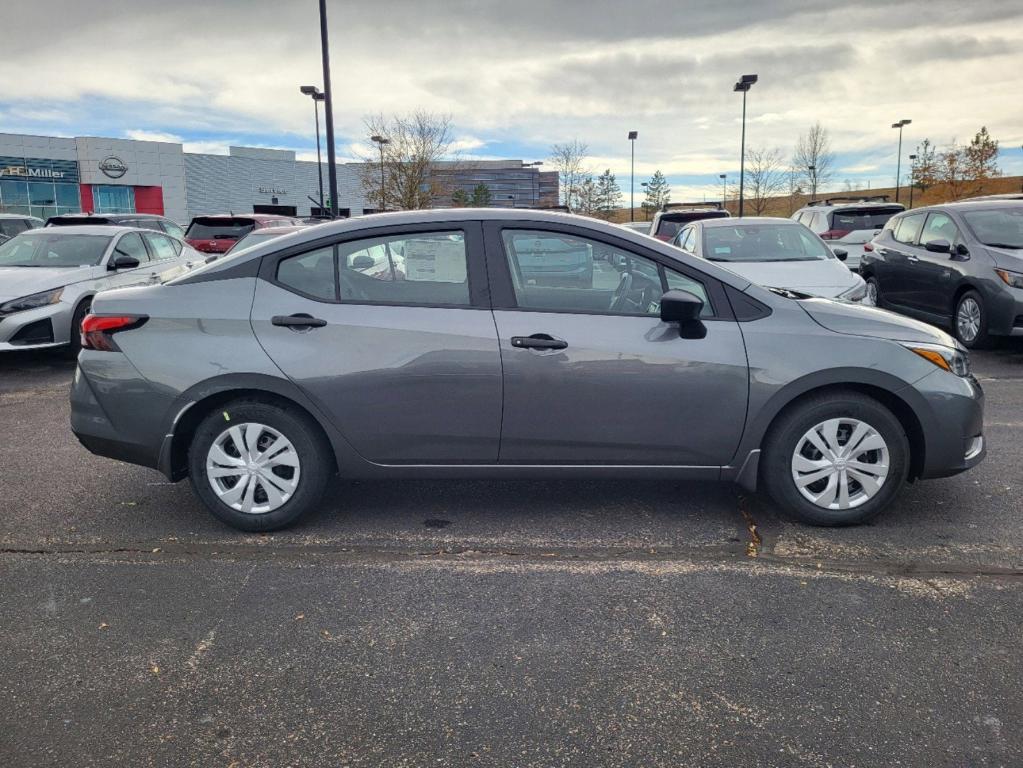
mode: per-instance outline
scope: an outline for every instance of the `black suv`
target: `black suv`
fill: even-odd
[[[969,348],[981,346],[992,336],[1023,336],[1023,201],[990,200],[944,204],[911,210],[891,218],[878,236],[865,246],[860,271],[866,282],[869,302],[936,324],[950,326],[958,339]]]
[[[184,229],[170,219],[160,215],[139,213],[131,214],[126,213],[106,214],[89,213],[87,214],[67,214],[50,217],[46,222],[46,226],[110,225],[131,227],[139,229],[155,230],[169,234],[184,241]]]

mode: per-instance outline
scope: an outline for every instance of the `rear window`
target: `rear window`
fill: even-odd
[[[704,211],[696,211],[663,213],[658,223],[657,235],[673,238],[685,225],[693,221],[708,219],[729,217],[726,212],[718,210],[708,210]]]
[[[112,223],[108,218],[102,217],[62,217],[58,216],[49,218],[46,222],[47,226],[64,226],[87,225],[108,225]]]
[[[29,224],[27,220],[19,219],[0,219],[0,237],[12,237],[25,231],[29,228]]]
[[[252,231],[255,227],[255,223],[252,219],[228,218],[195,218],[191,223],[185,235],[187,239],[200,240],[229,239],[237,240]]]
[[[831,229],[849,231],[868,229],[875,230],[883,228],[892,216],[905,210],[902,206],[894,207],[889,208],[845,209],[831,213]]]

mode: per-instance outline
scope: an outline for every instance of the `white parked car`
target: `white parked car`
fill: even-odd
[[[192,267],[205,263],[204,256],[180,240],[163,233],[118,226],[98,226],[91,225],[31,229],[0,244],[0,351],[65,346],[76,355],[80,344],[78,329],[90,306],[93,296],[104,289],[155,284],[178,276]]]
[[[822,240],[803,226],[788,219],[767,217],[747,217],[743,218],[701,220],[688,225],[679,232],[673,244],[692,255],[716,262],[754,283],[765,287],[784,289],[810,295],[859,302],[866,296],[866,285],[862,278],[849,270],[843,262],[846,254],[839,248],[833,253]]]
[[[792,215],[792,219],[803,224],[825,241],[832,250],[841,249],[847,253],[846,264],[850,270],[858,272],[865,244],[878,235],[891,217],[905,210],[905,205],[887,202],[887,195],[869,198],[831,198],[821,201],[813,201]]]

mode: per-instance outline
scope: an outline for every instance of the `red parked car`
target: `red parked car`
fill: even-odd
[[[241,238],[256,229],[293,226],[300,223],[297,219],[286,216],[270,214],[221,214],[201,216],[193,218],[185,234],[185,241],[195,249],[207,253],[221,255],[230,251]]]

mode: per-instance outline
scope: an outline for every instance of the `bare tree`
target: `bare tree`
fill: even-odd
[[[389,140],[384,146],[382,175],[379,155],[369,155],[363,158],[365,164],[360,170],[360,178],[364,196],[379,209],[406,210],[428,208],[437,202],[451,200],[454,189],[449,180],[453,166],[441,167],[439,163],[449,156],[453,139],[450,116],[420,111],[388,118],[381,115],[364,118],[367,136],[382,136]]]
[[[797,169],[800,178],[810,190],[814,194],[830,181],[834,172],[835,156],[831,149],[830,137],[826,129],[818,121],[808,129],[806,133],[799,136],[793,156],[792,165]]]
[[[551,146],[549,160],[559,174],[559,183],[563,204],[574,210],[579,207],[579,199],[580,187],[588,173],[584,165],[588,150],[588,146],[574,138],[572,141],[562,144],[555,144]]]
[[[754,215],[759,216],[765,213],[773,198],[781,195],[788,183],[782,149],[776,148],[771,149],[751,147],[746,149],[745,170],[745,199],[752,209]]]

